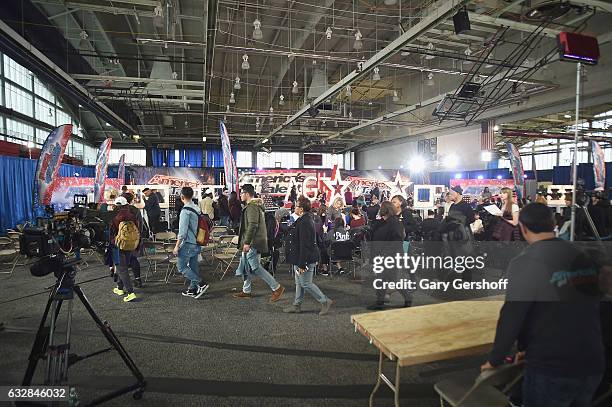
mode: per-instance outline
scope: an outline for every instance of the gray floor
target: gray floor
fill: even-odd
[[[147,379],[148,385],[143,401],[134,401],[128,394],[112,401],[107,405],[186,406],[365,406],[376,376],[377,350],[360,334],[355,333],[350,321],[351,314],[365,312],[364,306],[370,298],[364,295],[362,286],[343,278],[316,277],[317,285],[336,302],[331,313],[323,317],[318,316],[319,305],[307,297],[302,315],[283,314],[282,309],[292,301],[294,285],[285,267],[277,273],[277,278],[287,289],[283,299],[275,304],[268,304],[270,292],[259,279],[254,285],[254,299],[232,300],[231,293],[241,286],[241,280],[230,276],[221,282],[206,269],[204,276],[212,284],[207,294],[199,300],[181,297],[181,284],[148,283],[140,290],[138,302],[126,304],[112,293],[112,282],[108,277],[82,284],[85,293],[102,319],[110,321],[114,330]],[[0,385],[14,385],[21,382],[36,329],[47,298],[45,294],[8,302],[8,300],[40,292],[55,281],[51,276],[36,279],[24,268],[19,268],[12,277],[0,276],[0,318],[6,328],[0,332]],[[402,401],[406,406],[439,406],[433,387],[434,383],[452,373],[464,371],[475,376],[483,357],[472,357],[405,368],[402,372]],[[75,363],[70,370],[70,383],[76,386],[81,400],[86,401],[109,390],[133,381],[118,355],[110,352]],[[81,305],[75,301],[73,317],[72,351],[81,355],[104,348],[105,341]],[[94,265],[78,273],[78,282],[108,275],[105,266]],[[391,392],[383,388],[375,405],[392,406]],[[417,306],[438,300],[418,293],[414,299]],[[36,379],[41,381],[40,367]]]

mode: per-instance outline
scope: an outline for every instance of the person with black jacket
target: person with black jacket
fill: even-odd
[[[229,203],[227,195],[227,190],[225,187],[219,194],[218,201],[220,225],[230,227],[230,210]]]
[[[161,213],[160,203],[157,195],[152,190],[148,188],[144,188],[142,191],[146,198],[145,203],[145,208],[149,222],[149,226],[152,233],[156,233],[160,231],[159,228]]]
[[[407,242],[411,240],[411,238],[418,234],[419,230],[419,225],[413,215],[411,209],[407,200],[401,195],[395,195],[391,200],[395,208],[396,214],[399,218],[404,227],[405,231],[405,235],[404,240]],[[405,245],[406,249],[408,246],[406,243]]]
[[[392,202],[386,201],[381,204],[380,215],[381,219],[374,222],[372,226],[372,242],[374,251],[376,251],[378,256],[395,257],[398,253],[403,254],[403,243],[405,236],[405,231],[404,226],[396,213],[396,208]],[[367,309],[372,310],[381,310],[385,308],[385,300],[386,290],[379,288],[376,292],[376,302],[372,305],[368,306]],[[398,274],[396,269],[385,269],[382,274],[381,278],[385,281],[398,281]],[[412,293],[408,290],[398,290],[404,298],[404,307],[409,307],[412,303]]]
[[[295,205],[295,212],[298,217],[289,230],[286,245],[286,258],[294,274],[296,287],[296,293],[293,305],[282,310],[287,313],[300,313],[302,304],[304,299],[304,292],[307,291],[321,304],[321,310],[318,315],[324,315],[328,313],[333,301],[324,295],[321,291],[312,281],[317,262],[321,259],[318,251],[315,227],[311,212],[311,203],[309,199],[303,196],[299,196]]]
[[[505,302],[500,312],[493,348],[481,370],[485,370],[500,366],[516,342],[518,352],[514,361],[525,359],[526,365],[522,387],[522,397],[523,407],[544,407],[561,406],[584,407],[591,406],[593,396],[602,378],[605,369],[598,289],[598,271],[590,257],[571,243],[555,238],[552,214],[547,206],[539,203],[532,203],[524,207],[519,213],[519,224],[522,234],[529,245],[522,253],[511,261],[507,271],[508,283]]]
[[[378,213],[380,209],[379,197],[376,195],[372,195],[370,203],[366,208],[365,212],[366,210],[367,217],[370,222],[376,220]]]

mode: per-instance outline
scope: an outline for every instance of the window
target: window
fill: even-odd
[[[343,168],[347,170],[354,170],[354,157],[355,153],[353,152],[348,152],[344,154],[344,164]]]
[[[27,145],[27,141],[33,141],[34,135],[34,128],[31,126],[25,123],[7,118],[6,120],[7,132],[7,141],[8,141],[24,145]]]
[[[85,165],[95,165],[96,160],[97,150],[96,148],[91,146],[85,145],[84,148],[84,154],[83,161]],[[112,157],[112,152],[113,150],[111,148],[111,155]]]
[[[33,114],[33,110],[32,95],[29,93],[9,83],[5,83],[5,93],[6,107],[31,117]]]
[[[6,55],[3,55],[4,63],[4,74],[6,78],[15,83],[28,90],[32,91],[32,73],[24,67],[18,64]]]
[[[53,126],[57,125],[56,124],[56,118],[55,120],[56,114],[55,107],[49,103],[41,99],[36,98],[35,103],[35,117],[36,119]]]
[[[253,166],[253,156],[252,152],[248,151],[237,151],[236,156],[236,166],[239,168],[252,168]]]
[[[269,153],[263,152],[257,152],[257,166],[260,168],[279,168],[278,166],[280,163],[280,168],[299,168],[299,153],[295,152],[273,152]]]
[[[39,79],[35,77],[34,80],[34,93],[38,96],[45,99],[50,102],[53,103],[55,102],[55,98],[53,94]]]
[[[146,149],[113,149],[111,148],[109,160],[109,164],[118,164],[120,159],[121,155],[125,154],[125,161],[126,165],[129,164],[146,166]],[[95,153],[97,155],[97,148]],[[175,155],[178,157],[178,154]],[[95,162],[95,156],[94,159]]]
[[[63,111],[58,109],[56,112],[56,125],[59,126],[66,124],[71,124],[72,122],[70,115]],[[77,127],[73,127],[73,134],[77,133]]]

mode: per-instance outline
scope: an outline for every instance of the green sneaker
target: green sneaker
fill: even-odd
[[[136,293],[132,293],[134,292],[130,293],[126,296],[123,299],[124,302],[130,302],[136,299],[137,298],[135,294]]]
[[[124,291],[118,288],[114,288],[113,291],[116,295],[122,296],[126,293]]]

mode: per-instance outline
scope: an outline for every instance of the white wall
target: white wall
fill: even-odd
[[[476,170],[486,168],[486,163],[481,162],[480,137],[480,126],[473,126],[473,127],[457,130],[447,130],[438,137],[438,155],[443,156],[450,153],[455,154],[459,157],[459,165],[457,170]],[[366,148],[357,152],[357,169],[364,170],[377,169],[379,165],[383,169],[398,169],[402,164],[405,168],[410,157],[418,153],[417,141],[395,140],[394,141]],[[437,168],[431,168],[431,170],[438,170]]]

